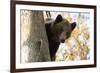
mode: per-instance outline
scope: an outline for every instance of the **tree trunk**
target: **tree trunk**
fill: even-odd
[[[32,62],[39,62],[50,61],[49,47],[46,33],[44,22],[43,12],[41,11],[37,11],[25,10],[21,10],[21,63]]]

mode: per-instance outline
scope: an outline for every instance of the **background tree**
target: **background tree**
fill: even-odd
[[[44,23],[44,19],[43,12],[41,11],[37,11],[25,10],[21,10],[21,63],[28,62],[39,62],[50,61],[50,57],[49,50],[48,40],[47,37]]]

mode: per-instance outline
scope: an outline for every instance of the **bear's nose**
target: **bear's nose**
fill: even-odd
[[[64,38],[62,41],[61,39],[61,43],[64,43],[65,42]]]

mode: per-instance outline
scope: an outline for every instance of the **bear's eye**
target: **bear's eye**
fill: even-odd
[[[61,29],[58,29],[58,34],[61,34],[63,32],[63,28],[59,28]]]

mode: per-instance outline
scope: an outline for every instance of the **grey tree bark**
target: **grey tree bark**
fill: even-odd
[[[48,42],[48,41],[45,28],[44,21],[43,12],[41,11],[36,11],[26,10],[22,10],[21,13],[21,34],[22,32],[21,37],[21,63],[32,62],[39,62],[50,61],[49,47]]]

